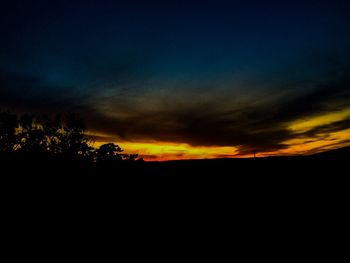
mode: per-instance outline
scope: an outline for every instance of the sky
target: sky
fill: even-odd
[[[94,135],[96,147],[106,142],[115,142],[128,152],[136,152],[147,160],[238,157],[250,157],[255,150],[259,156],[309,154],[350,145],[350,2],[345,0],[320,1],[255,1],[251,0],[239,1],[147,1],[75,0],[29,1],[10,0],[0,2],[0,108],[14,111],[47,114],[76,112],[85,120],[89,134]]]

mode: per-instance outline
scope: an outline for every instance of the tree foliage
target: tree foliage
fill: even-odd
[[[86,160],[92,162],[103,163],[107,163],[122,161],[132,161],[136,160],[138,156],[133,154],[122,154],[123,150],[117,145],[113,143],[109,143],[102,145],[97,149],[92,148],[93,141],[93,137],[86,134],[86,129],[82,120],[74,114],[67,114],[63,116],[58,115],[53,118],[46,116],[39,116],[24,114],[19,116],[8,111],[4,112],[0,112],[0,154],[4,155],[17,154],[27,154],[33,156],[52,156],[74,160]]]

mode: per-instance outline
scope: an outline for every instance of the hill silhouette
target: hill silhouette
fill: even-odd
[[[312,155],[313,158],[319,158],[335,160],[344,159],[350,160],[350,146],[346,147],[344,147],[336,149],[323,152]]]

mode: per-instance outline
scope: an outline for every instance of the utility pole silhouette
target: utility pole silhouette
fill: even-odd
[[[254,150],[253,155],[254,153],[254,158],[256,158],[256,150]]]

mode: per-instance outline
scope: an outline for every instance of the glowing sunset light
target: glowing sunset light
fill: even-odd
[[[145,160],[152,161],[178,160],[185,159],[201,159],[224,158],[230,158],[237,157],[237,152],[235,147],[222,147],[214,146],[206,147],[204,146],[200,147],[196,147],[184,144],[161,142],[123,142],[118,143],[126,153],[136,153]],[[99,146],[106,142],[96,142],[95,147]]]

